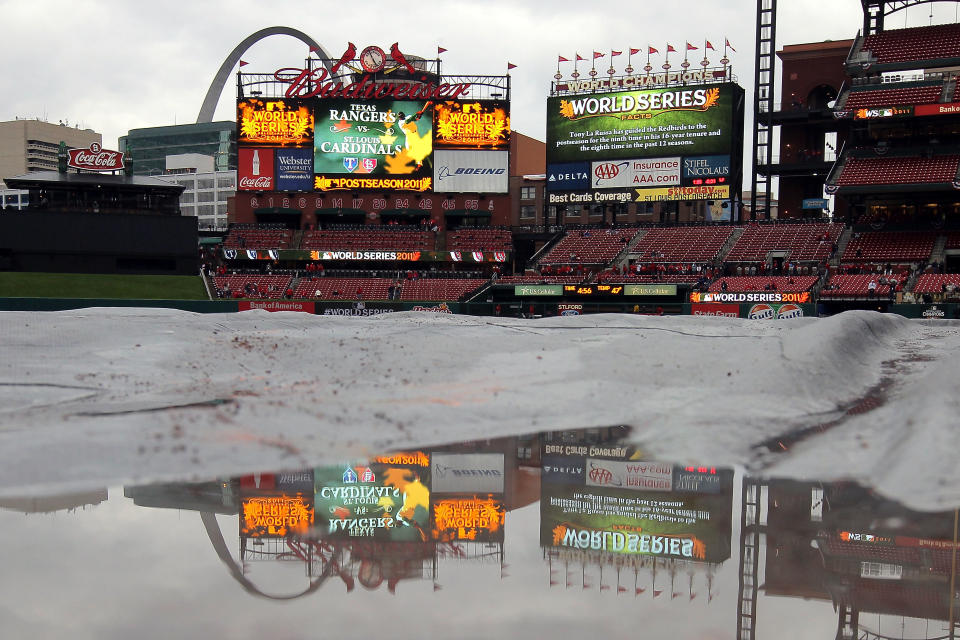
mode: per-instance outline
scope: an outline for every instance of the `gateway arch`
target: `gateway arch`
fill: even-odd
[[[227,81],[232,74],[232,70],[240,60],[242,55],[253,45],[264,38],[275,35],[287,35],[297,38],[318,52],[319,56],[324,59],[325,66],[330,67],[330,55],[314,39],[299,30],[288,27],[274,26],[257,31],[246,38],[232,50],[223,62],[208,90],[196,121],[198,123],[212,122],[215,110]]]

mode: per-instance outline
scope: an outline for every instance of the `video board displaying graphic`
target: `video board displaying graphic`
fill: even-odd
[[[461,541],[484,542],[503,542],[506,509],[502,498],[491,494],[480,494],[467,497],[435,497],[432,505],[433,513],[433,539],[440,542]]]
[[[436,103],[433,108],[435,147],[449,149],[508,149],[510,142],[510,129],[509,104],[502,101],[476,100],[478,101],[444,101]]]
[[[548,99],[547,130],[547,190],[553,192],[575,192],[578,202],[607,202],[604,191],[618,195],[619,202],[625,194],[632,201],[663,201],[728,199],[731,193],[730,185],[740,180],[744,111],[744,91],[736,84],[724,83],[552,97]],[[551,193],[551,204],[566,201],[559,194]]]
[[[302,101],[294,100],[266,100],[254,98],[249,98],[237,102],[238,145],[249,145],[290,146],[295,147],[311,146],[314,133],[314,116],[310,107]]]
[[[324,100],[316,104],[316,133],[314,139],[314,171],[317,175],[379,177],[419,177],[432,175],[431,155],[432,151],[432,103],[419,101],[348,100]]]
[[[430,539],[430,457],[421,451],[386,454],[366,463],[314,469],[316,524],[317,531],[324,537],[355,538],[396,541],[424,541]]]
[[[313,487],[314,482],[312,470],[303,471],[243,477],[240,481],[240,536],[246,538],[284,538],[291,535],[305,535],[314,522]]]
[[[544,455],[541,489],[541,546],[680,559],[716,563],[729,559],[731,552],[733,471],[725,469],[675,466],[671,464],[637,460],[614,460],[581,456]]]

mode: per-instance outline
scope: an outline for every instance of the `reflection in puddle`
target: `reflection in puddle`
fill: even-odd
[[[36,637],[105,637],[133,625],[157,628],[156,637],[196,637],[190,630],[176,629],[161,604],[175,592],[183,606],[204,597],[210,601],[197,613],[207,636],[223,636],[231,627],[225,619],[256,627],[264,616],[278,616],[273,600],[291,601],[275,624],[292,630],[311,623],[322,605],[330,636],[390,629],[390,637],[423,637],[422,628],[390,626],[413,610],[437,624],[467,615],[477,626],[456,637],[528,637],[602,631],[616,638],[631,631],[639,617],[652,637],[785,637],[785,626],[798,638],[946,638],[955,612],[956,512],[917,513],[852,483],[825,483],[751,477],[729,468],[650,460],[629,441],[629,428],[615,427],[494,439],[390,453],[334,465],[193,483],[124,487],[125,500],[106,499],[106,491],[56,497],[9,499],[0,502],[2,532],[32,531],[22,557],[6,562],[0,602],[18,592],[37,601],[0,619],[0,635],[10,638],[31,628],[42,631]],[[130,592],[151,607],[123,607],[123,620],[96,618],[68,572],[83,578],[103,574],[102,594],[120,601]],[[86,631],[66,633],[39,603],[52,597],[75,603],[69,612]],[[39,581],[54,585],[35,595],[14,586]],[[70,566],[44,560],[59,553],[70,553]],[[38,527],[35,513],[53,513]],[[461,611],[467,601],[476,615]]]

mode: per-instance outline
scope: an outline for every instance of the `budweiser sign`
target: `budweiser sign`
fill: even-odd
[[[239,186],[241,189],[260,190],[268,190],[272,189],[272,177],[264,176],[257,177],[244,177],[240,179]]]
[[[101,172],[123,170],[125,165],[123,160],[124,154],[118,151],[103,149],[99,143],[93,142],[88,149],[68,149],[68,167],[85,170]]]

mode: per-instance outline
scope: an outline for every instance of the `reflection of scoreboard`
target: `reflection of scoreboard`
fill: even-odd
[[[302,471],[242,477],[239,482],[241,507],[239,516],[240,538],[285,538],[292,535],[305,535],[314,523],[313,473],[310,469]]]
[[[733,471],[714,467],[684,467],[650,461],[573,455],[551,455],[544,452],[541,479],[541,546],[610,553],[680,559],[716,563],[728,559],[731,555]]]

